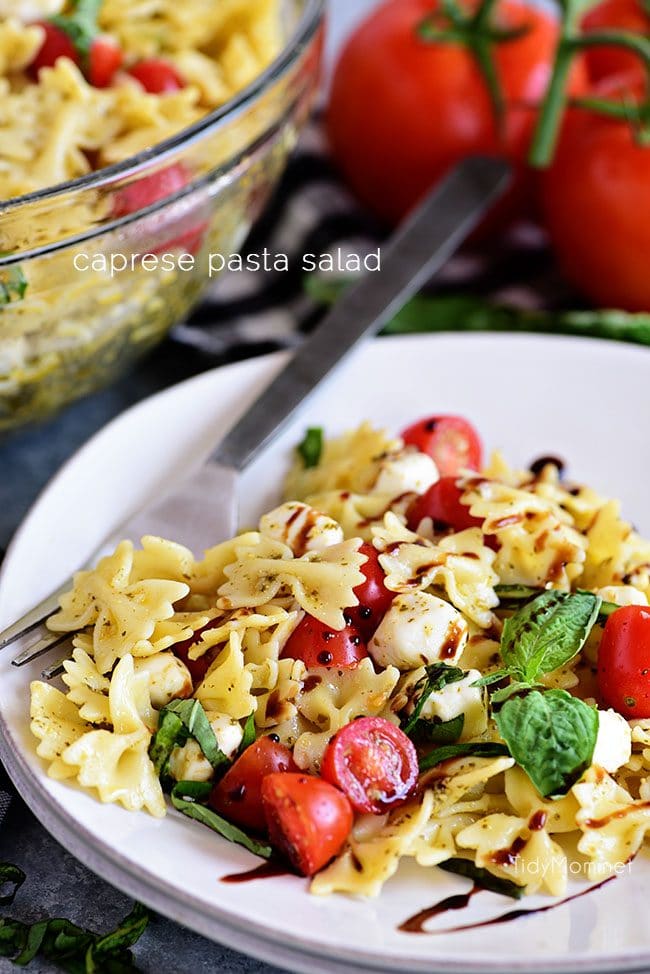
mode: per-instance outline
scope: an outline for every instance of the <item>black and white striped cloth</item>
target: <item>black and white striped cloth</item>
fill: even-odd
[[[230,271],[219,278],[190,318],[172,331],[170,341],[191,348],[205,357],[205,368],[277,350],[295,347],[317,322],[323,313],[305,293],[302,260],[304,253],[323,254],[337,252],[364,255],[376,250],[387,230],[357,204],[342,183],[326,151],[322,125],[317,118],[307,128],[273,199],[242,249],[243,255],[262,253],[265,246],[270,254],[288,254],[289,270],[273,272]],[[463,252],[453,258],[436,281],[436,293],[465,293],[531,308],[571,306],[571,299],[557,277],[540,233],[533,228],[525,228],[497,247],[485,252]],[[0,766],[0,826],[10,804],[11,784]]]

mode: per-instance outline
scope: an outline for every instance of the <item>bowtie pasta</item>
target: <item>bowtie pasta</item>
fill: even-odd
[[[481,470],[471,469],[462,436],[445,441],[438,418],[422,425],[423,436],[393,437],[367,424],[332,441],[312,429],[286,479],[287,501],[261,518],[259,527],[207,550],[201,558],[170,540],[145,536],[139,548],[126,540],[92,570],[80,572],[48,625],[72,638],[60,687],[35,681],[31,689],[32,730],[50,776],[89,788],[101,800],[162,817],[170,795],[172,806],[260,856],[285,855],[295,871],[311,877],[311,892],[377,896],[406,856],[424,868],[445,865],[511,897],[539,891],[562,897],[574,871],[594,881],[615,874],[637,854],[650,830],[650,640],[650,546],[620,516],[619,505],[582,485],[567,483],[553,460],[515,471],[498,454]],[[149,54],[151,39],[137,29],[140,6],[136,3],[119,40]],[[609,669],[612,651],[629,664],[627,674]],[[199,45],[201,17],[197,17],[191,42]],[[647,667],[638,672],[639,651],[647,652]]]

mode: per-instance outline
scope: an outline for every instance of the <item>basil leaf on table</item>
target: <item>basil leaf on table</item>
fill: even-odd
[[[599,722],[597,710],[563,690],[555,689],[543,693],[533,689],[527,696],[510,698],[494,716],[500,735],[506,743],[515,761],[524,769],[542,797],[564,796],[591,764],[595,747]]]
[[[308,429],[303,440],[297,448],[297,450],[302,459],[305,468],[313,468],[319,465],[323,449],[324,432],[322,428],[318,427],[313,427]]]
[[[460,858],[453,858],[437,864],[441,869],[472,880],[475,884],[483,889],[516,899],[521,899],[525,892],[526,887],[518,885],[511,881],[494,875],[486,869],[477,866],[473,861]]]
[[[190,737],[197,741],[203,754],[215,770],[230,764],[230,760],[219,747],[216,736],[203,707],[199,701],[191,698],[182,700],[174,700],[160,711],[158,729],[151,742],[149,754],[158,775],[165,781],[169,776],[169,760],[175,747],[184,745]]]
[[[421,713],[432,693],[438,692],[448,685],[461,680],[465,677],[465,673],[462,669],[440,662],[426,666],[426,675],[416,686],[416,690],[421,687],[414,710],[408,720],[400,727],[407,736],[418,730],[418,725],[421,721]]]
[[[485,757],[510,756],[510,751],[506,745],[494,742],[463,742],[439,747],[420,759],[419,765],[421,773],[428,770],[447,760],[458,757],[468,756]]]
[[[554,670],[568,662],[580,652],[598,617],[602,599],[593,594],[585,592],[569,593],[547,589],[505,621],[501,642],[501,655],[508,669],[520,681],[533,683],[541,676]]]
[[[0,905],[11,905],[13,902],[18,891],[26,879],[26,875],[19,867],[7,862],[0,862]],[[7,893],[6,887],[9,888]]]
[[[210,782],[199,782],[187,781],[178,783],[172,788],[171,797],[173,807],[185,815],[205,825],[226,839],[232,842],[242,846],[252,853],[264,859],[270,859],[272,852],[271,846],[251,837],[236,826],[232,824],[202,803],[207,800],[213,787]]]

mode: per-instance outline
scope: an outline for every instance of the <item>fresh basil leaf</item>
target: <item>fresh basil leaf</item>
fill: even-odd
[[[0,862],[0,891],[4,890],[8,886],[8,891],[4,892],[0,896],[0,905],[9,905],[13,902],[18,891],[26,879],[25,873],[18,867],[7,862]]]
[[[490,703],[494,705],[502,703],[509,699],[516,694],[531,690],[533,686],[527,682],[515,681],[496,691],[490,696]]]
[[[547,590],[539,588],[522,585],[516,585],[500,584],[495,587],[495,592],[499,596],[500,602],[499,608],[516,608],[523,603],[531,600]],[[619,608],[621,607],[612,602],[602,601],[599,612],[599,621],[605,620]],[[575,594],[592,594],[584,590],[578,589]]]
[[[206,806],[199,803],[207,798],[211,790],[211,783],[195,782],[180,782],[174,786],[171,795],[172,805],[185,815],[205,825],[223,837],[232,842],[242,846],[254,854],[268,860],[273,852],[271,846],[254,839]]]
[[[505,621],[501,643],[501,655],[508,668],[517,679],[534,684],[539,676],[552,671],[570,660],[580,651],[597,619],[602,599],[591,593],[571,593],[549,590],[542,593]]]
[[[28,288],[28,283],[24,273],[20,264],[13,264],[5,270],[0,269],[0,308],[5,305],[23,300]],[[8,252],[0,252],[0,257],[8,256]]]
[[[466,716],[462,713],[456,717],[444,722],[436,719],[420,719],[411,734],[414,741],[421,743],[445,745],[457,742],[462,733]]]
[[[318,427],[313,427],[308,429],[303,440],[296,450],[301,457],[305,468],[313,468],[318,466],[322,455],[324,438],[324,432],[322,428]]]
[[[521,899],[525,892],[526,887],[518,885],[511,881],[494,875],[486,869],[476,866],[472,860],[458,858],[453,858],[437,864],[441,869],[472,880],[475,884],[483,889],[516,899]]]
[[[401,726],[402,731],[409,736],[416,730],[423,708],[432,693],[438,692],[451,683],[458,682],[465,677],[465,671],[441,662],[432,664],[426,667],[426,675],[416,686],[415,690],[419,690],[419,695],[413,711],[406,723]]]
[[[203,707],[197,699],[174,700],[160,711],[158,729],[152,740],[149,751],[149,755],[160,778],[167,783],[169,779],[169,760],[175,747],[182,747],[190,737],[197,741],[205,757],[215,770],[230,764],[230,760],[219,747],[216,736]]]
[[[61,30],[69,37],[80,56],[85,59],[89,56],[93,42],[99,33],[98,18],[103,0],[76,0],[70,13],[58,15],[51,17],[49,22],[53,24]]]
[[[510,673],[508,669],[501,669],[482,677],[470,685],[473,687],[485,687],[497,682],[499,682],[509,677]]]
[[[591,764],[597,737],[599,720],[597,710],[563,690],[555,689],[544,692],[533,690],[527,696],[509,699],[494,716],[500,735],[506,742],[515,761],[524,769],[539,792],[544,797],[564,795]]]
[[[494,742],[463,742],[440,747],[421,758],[419,764],[421,772],[428,770],[447,760],[458,757],[469,756],[486,757],[507,756],[511,755],[506,745]]]
[[[237,754],[240,755],[250,746],[256,741],[256,728],[254,716],[254,711],[248,717],[245,724],[242,740]]]

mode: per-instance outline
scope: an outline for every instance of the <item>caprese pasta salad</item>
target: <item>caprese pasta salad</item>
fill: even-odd
[[[163,817],[170,806],[262,858],[281,861],[310,880],[311,892],[377,895],[405,856],[425,867],[443,866],[512,896],[543,890],[561,896],[577,854],[591,880],[610,876],[637,854],[650,830],[650,547],[622,518],[619,503],[565,478],[562,462],[549,456],[516,471],[497,453],[484,465],[480,438],[470,423],[460,417],[433,415],[394,436],[367,424],[333,439],[311,428],[299,446],[286,482],[286,502],[262,517],[257,527],[206,551],[202,559],[170,540],[146,536],[138,547],[126,540],[92,570],[79,573],[50,626],[73,637],[60,688],[37,680],[31,687],[31,726],[50,777],[77,782],[102,800]]]

